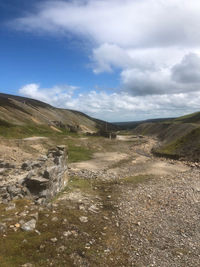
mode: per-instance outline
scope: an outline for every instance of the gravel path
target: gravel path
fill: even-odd
[[[200,258],[200,248],[199,244],[200,236],[200,207],[199,203],[200,199],[200,175],[199,170],[191,170],[183,174],[177,174],[173,176],[166,176],[161,179],[154,179],[144,184],[139,184],[136,188],[129,186],[124,188],[120,188],[121,194],[119,200],[119,211],[118,213],[120,218],[122,231],[125,236],[128,243],[126,250],[129,254],[129,260],[130,266],[192,266],[190,267],[199,266]]]
[[[193,267],[200,266],[200,180],[200,172],[198,166],[193,168],[184,163],[171,160],[159,159],[152,156],[150,152],[152,146],[155,145],[155,141],[151,141],[136,147],[132,147],[127,153],[129,160],[123,162],[117,167],[100,170],[94,168],[88,169],[71,170],[73,174],[87,178],[95,178],[104,181],[118,180],[118,184],[113,184],[113,188],[117,197],[115,200],[115,204],[118,208],[116,212],[116,223],[120,225],[119,235],[123,242],[122,250],[127,254],[128,265],[118,265],[121,266],[139,266],[143,267],[148,266],[170,267],[189,266]],[[136,183],[134,181],[126,183],[119,183],[126,177],[137,176],[135,175],[152,177],[148,181]]]

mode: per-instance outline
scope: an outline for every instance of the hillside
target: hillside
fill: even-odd
[[[137,121],[120,122],[114,122],[113,124],[118,126],[121,128],[119,129],[125,130],[129,130],[134,129],[138,126],[145,123],[158,122],[162,122],[167,121],[172,119],[174,118],[159,118],[157,119],[152,119]]]
[[[107,127],[108,130],[112,130],[116,129],[116,126],[90,117],[85,114],[78,111],[56,108],[50,105],[37,100],[27,98],[23,97],[10,95],[0,93],[0,135],[7,137],[17,137],[23,135],[27,136],[32,135],[46,135],[54,133],[73,132],[89,132],[91,133],[96,132],[101,129],[105,129]]]
[[[181,158],[193,161],[199,161],[200,155],[200,112],[196,112],[188,115],[162,122],[146,123],[141,124],[133,130],[137,134],[149,135],[150,136],[155,136],[161,141],[159,146],[156,148],[154,148],[154,153],[159,156],[163,156],[173,158],[177,158],[177,159]]]

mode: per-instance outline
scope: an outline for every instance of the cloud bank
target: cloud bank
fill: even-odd
[[[189,98],[198,93],[200,88],[200,33],[199,29],[200,21],[200,4],[199,0],[167,0],[86,0],[82,1],[78,0],[73,0],[69,1],[45,1],[37,7],[36,11],[24,17],[16,19],[13,23],[14,28],[31,32],[39,32],[45,34],[71,36],[75,36],[81,41],[87,42],[90,49],[90,53],[89,57],[92,63],[93,72],[98,75],[103,72],[115,72],[117,69],[120,73],[120,82],[121,94],[127,101],[127,107],[129,102],[128,97],[135,101],[136,99],[141,101],[140,106],[146,106],[148,99],[152,104],[152,117],[153,115],[153,100],[158,106],[157,99],[163,102],[163,108],[165,108],[166,99],[174,99],[174,96],[178,96],[182,103],[185,101],[185,110],[188,107]],[[167,106],[166,111],[170,111],[170,105]],[[77,104],[80,102],[78,97]],[[173,111],[173,102],[171,108]],[[101,104],[103,109],[105,105]]]
[[[91,116],[110,121],[123,121],[140,120],[146,118],[172,117],[179,116],[184,113],[189,113],[200,109],[200,92],[172,94],[137,96],[132,96],[125,92],[115,93],[107,94],[109,93],[103,92],[92,91],[82,94],[83,93],[76,94],[79,89],[71,86],[56,86],[52,88],[41,88],[39,84],[27,84],[19,90],[19,93],[25,96],[47,102],[54,106],[59,107],[77,110],[84,112]]]

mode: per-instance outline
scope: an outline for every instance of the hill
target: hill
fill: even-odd
[[[145,123],[158,122],[168,121],[169,120],[174,118],[159,118],[157,119],[152,119],[137,121],[120,122],[114,122],[113,124],[120,127],[121,130],[129,130],[134,129],[141,124]]]
[[[116,126],[106,122],[90,117],[85,114],[78,111],[56,108],[50,105],[40,101],[28,98],[0,93],[0,136],[9,137],[15,137],[37,135],[49,135],[55,133],[78,132],[82,132],[84,133],[88,132],[93,133],[106,128],[109,130],[115,130]]]
[[[200,161],[200,111],[195,113],[190,114],[175,119],[171,119],[163,122],[158,122],[144,123],[140,125],[134,129],[134,133],[146,135],[155,136],[161,141],[159,146],[153,150],[156,155],[179,159],[181,158],[193,161]]]

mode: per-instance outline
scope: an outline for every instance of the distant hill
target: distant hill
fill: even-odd
[[[158,122],[169,121],[167,120],[175,119],[173,118],[159,118],[157,119],[152,119],[137,121],[120,122],[114,122],[113,124],[118,126],[121,128],[119,129],[126,130],[130,130],[134,129],[141,124],[145,123]]]
[[[195,123],[200,124],[200,112],[197,112],[183,116],[180,117],[175,119],[174,121],[176,122],[185,123]]]
[[[181,117],[161,122],[146,122],[139,125],[134,129],[134,134],[140,134],[158,137],[161,142],[160,146],[154,149],[154,153],[157,155],[164,156],[172,158],[177,158],[175,159],[181,158],[193,161],[200,161],[200,111],[195,113],[189,114]]]
[[[56,108],[50,105],[40,101],[28,98],[0,93],[0,136],[11,137],[16,136],[27,135],[46,135],[54,133],[75,132],[81,132],[85,133],[88,132],[92,133],[103,129],[112,130],[116,130],[117,127],[112,124],[91,117],[81,112],[72,110]]]

